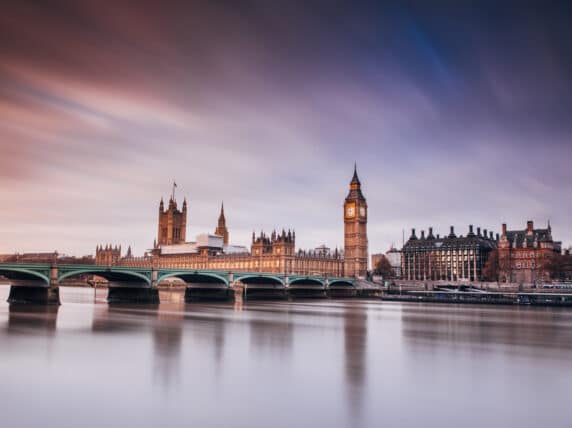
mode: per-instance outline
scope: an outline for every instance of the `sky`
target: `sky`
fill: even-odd
[[[298,248],[343,247],[343,207],[355,161],[369,207],[368,232],[370,254],[387,250],[392,243],[399,247],[412,228],[445,234],[453,224],[458,234],[466,234],[469,224],[499,232],[504,221],[510,229],[525,229],[527,219],[544,228],[551,221],[554,238],[572,246],[572,8],[569,2],[519,1],[453,1],[347,2],[331,0],[245,1],[43,1],[7,0],[0,15],[0,253],[54,251],[76,256],[93,253],[97,244],[131,245],[136,256],[151,247],[157,232],[158,200],[169,197],[173,180],[177,180],[176,199],[188,198],[189,210],[187,237],[214,230],[222,200],[232,243],[249,245],[252,231],[295,228]]]

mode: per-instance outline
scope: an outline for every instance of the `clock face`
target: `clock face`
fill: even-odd
[[[365,217],[366,215],[366,211],[365,207],[361,206],[363,207],[360,207],[360,215],[361,217]]]
[[[349,217],[354,217],[355,215],[355,206],[351,205],[346,208],[346,216]]]

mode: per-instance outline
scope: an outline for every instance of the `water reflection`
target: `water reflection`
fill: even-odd
[[[354,306],[348,302],[348,307],[345,311],[344,318],[344,342],[345,364],[345,373],[347,381],[348,401],[350,417],[358,424],[362,410],[362,404],[364,392],[364,384],[366,377],[367,362],[366,358],[367,352],[367,312],[360,306]]]
[[[495,346],[505,346],[513,351],[519,348],[526,348],[526,352],[544,352],[552,348],[572,350],[572,312],[562,308],[526,308],[475,306],[429,305],[405,305],[402,310],[403,334],[410,346],[439,347],[445,343],[449,346],[460,348],[469,346],[475,351],[483,352]]]
[[[8,312],[7,332],[13,334],[40,335],[49,337],[55,335],[57,323],[57,317],[59,309],[59,305],[32,305],[10,304]]]
[[[268,319],[251,319],[249,323],[250,327],[251,349],[253,353],[262,353],[267,352],[285,359],[290,353],[292,348],[294,327],[290,321],[279,321]]]
[[[569,419],[566,411],[572,372],[572,310],[472,306],[422,305],[341,300],[281,302],[246,302],[240,309],[231,303],[184,303],[176,291],[161,297],[161,306],[124,305],[111,307],[99,300],[93,304],[93,290],[62,290],[62,307],[16,307],[0,302],[0,399],[2,407],[2,427],[42,426],[47,421],[59,420],[61,426],[103,427],[212,426],[289,428],[295,426],[362,427],[424,426],[481,428],[487,426],[530,428],[535,426],[568,427]]]
[[[183,330],[183,313],[178,312],[159,315],[159,321],[153,328],[153,346],[155,359],[154,370],[154,380],[162,385],[167,390],[178,381],[178,375],[180,371],[180,359],[182,346]]]

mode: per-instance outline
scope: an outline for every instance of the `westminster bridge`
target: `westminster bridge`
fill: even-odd
[[[214,299],[227,300],[249,298],[331,297],[348,297],[362,295],[358,279],[350,278],[256,272],[242,272],[190,269],[156,268],[71,264],[33,263],[0,263],[0,275],[8,279],[11,287],[8,301],[12,303],[60,304],[59,285],[66,280],[95,276],[103,278],[108,281],[108,303],[159,303],[158,285],[167,280],[177,279],[185,283],[185,300]]]

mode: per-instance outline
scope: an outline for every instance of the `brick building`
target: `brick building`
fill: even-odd
[[[513,282],[527,284],[532,284],[549,279],[549,273],[546,268],[551,257],[561,253],[561,243],[553,240],[550,222],[545,229],[535,229],[532,221],[528,221],[525,230],[507,230],[507,224],[502,224],[502,232],[498,247],[499,257],[499,277],[502,282]]]

